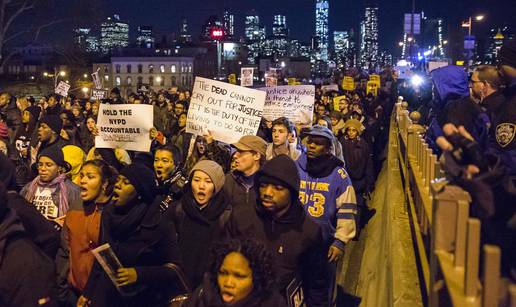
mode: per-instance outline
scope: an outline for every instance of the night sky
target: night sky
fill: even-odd
[[[217,14],[221,16],[224,8],[228,8],[235,16],[235,26],[237,37],[243,36],[244,17],[250,10],[255,9],[270,34],[274,14],[284,14],[287,18],[287,26],[290,30],[291,37],[308,42],[314,31],[315,18],[314,14],[315,0],[259,0],[255,1],[245,0],[111,0],[107,1],[95,0],[89,0],[97,3],[99,10],[99,16],[106,16],[118,13],[122,19],[130,23],[133,38],[138,25],[152,25],[157,33],[164,34],[178,31],[180,24],[181,16],[187,17],[192,35],[197,38],[202,26],[210,15]],[[459,31],[460,20],[481,12],[486,14],[487,18],[485,22],[474,26],[474,30],[484,34],[492,26],[498,26],[507,21],[514,31],[515,26],[516,6],[507,4],[514,1],[491,0],[487,5],[487,1],[473,0],[416,0],[416,11],[422,9],[428,17],[443,17],[448,21],[453,31]],[[411,10],[411,0],[379,0],[380,10],[379,26],[380,30],[380,48],[394,51],[402,35],[402,22],[403,14]],[[358,31],[358,26],[363,14],[364,1],[352,0],[330,0],[330,33],[335,30],[345,30],[353,28]],[[71,5],[78,0],[68,1],[66,5]]]

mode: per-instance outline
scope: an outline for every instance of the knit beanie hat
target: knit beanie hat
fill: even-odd
[[[0,139],[7,139],[8,137],[8,128],[6,123],[0,121]]]
[[[149,205],[152,204],[155,197],[155,185],[154,172],[149,168],[139,163],[134,163],[129,165],[128,165],[121,169],[120,174],[121,175],[127,178],[134,187],[139,196],[142,198],[143,202]]]
[[[510,40],[503,44],[503,45],[499,52],[498,57],[499,62],[503,65],[507,65],[516,68],[516,39],[512,39],[514,40]]]
[[[53,131],[57,134],[59,135],[61,133],[62,127],[63,126],[61,118],[57,115],[52,114],[48,114],[44,116],[40,119],[40,124],[45,124]]]
[[[195,171],[201,171],[208,175],[213,183],[215,187],[215,194],[219,192],[222,188],[225,182],[225,175],[221,166],[217,163],[211,160],[202,160],[197,162],[191,170],[189,176],[192,177]]]
[[[347,120],[344,125],[344,130],[345,130],[350,127],[351,127],[355,128],[358,132],[360,135],[365,129],[365,128],[361,122],[359,120],[355,119],[352,118]]]
[[[55,163],[59,166],[64,168],[65,169],[65,173],[69,172],[71,169],[71,165],[67,162],[65,161],[63,152],[61,148],[57,146],[50,146],[46,148],[38,155],[38,161],[42,156],[47,157],[51,159]]]
[[[261,170],[257,174],[255,177],[256,182],[261,183],[268,183],[280,185],[288,188],[291,192],[293,199],[298,197],[300,186],[300,179],[297,167],[292,159],[286,155],[280,155],[266,162]]]

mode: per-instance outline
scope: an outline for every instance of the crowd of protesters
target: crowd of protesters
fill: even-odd
[[[368,76],[354,75],[358,85],[354,91],[325,91],[317,86],[312,125],[298,125],[283,117],[270,121],[263,119],[257,134],[244,136],[232,145],[214,140],[210,132],[196,136],[185,131],[191,92],[173,87],[156,92],[134,93],[124,99],[115,87],[103,104],[151,104],[154,109],[154,128],[150,130],[151,152],[133,152],[120,149],[95,148],[96,124],[100,101],[89,101],[52,94],[37,101],[30,97],[15,97],[6,92],[0,93],[0,200],[0,229],[0,306],[167,306],[174,303],[189,306],[287,306],[287,292],[301,284],[307,306],[332,306],[335,300],[337,267],[350,241],[358,238],[361,229],[374,212],[368,208],[368,199],[385,156],[390,115],[397,96],[395,74],[387,69],[381,75],[381,87],[376,95],[367,92],[365,84],[357,81]],[[487,88],[501,85],[502,81],[489,81],[484,68],[474,73],[470,82],[474,97],[480,92],[480,106],[468,100],[445,104],[463,117],[457,119],[449,112],[435,117],[441,123],[441,136],[451,137],[447,123],[467,127],[472,135],[482,137],[484,130],[473,130],[480,121],[468,115],[487,114],[485,152],[492,152],[509,176],[515,168],[515,95],[487,94]],[[110,275],[91,251],[107,242],[122,266]],[[507,91],[514,93],[516,48],[509,44],[501,54],[508,55],[500,69],[508,82]],[[487,216],[498,232],[503,231],[502,247],[509,234],[496,218],[510,218],[515,208],[506,208],[493,201],[494,207]],[[435,138],[445,153],[454,152],[443,141]],[[512,128],[512,137],[507,136],[507,129]],[[495,188],[502,190],[507,186],[501,184]],[[493,193],[494,198],[508,195]],[[482,90],[476,87],[477,82],[483,84]]]
[[[383,79],[386,85],[376,97],[360,85],[352,92],[324,92],[317,86],[313,125],[296,125],[284,116],[271,121],[263,120],[257,135],[246,135],[233,145],[214,140],[210,132],[197,136],[185,132],[190,92],[173,87],[155,92],[130,94],[125,100],[115,87],[105,101],[89,101],[52,94],[37,101],[30,97],[15,97],[6,92],[0,94],[1,197],[9,201],[0,209],[0,306],[117,306],[168,305],[171,299],[181,294],[188,294],[184,306],[287,306],[287,288],[301,284],[308,306],[329,306],[335,299],[336,269],[348,242],[358,237],[359,230],[371,215],[366,202],[384,157],[386,123],[395,98],[393,74],[386,72]],[[120,149],[95,148],[96,122],[100,103],[119,104],[152,104],[154,109],[154,127],[150,132],[151,152],[133,152]],[[90,251],[108,242],[123,267],[109,276]]]

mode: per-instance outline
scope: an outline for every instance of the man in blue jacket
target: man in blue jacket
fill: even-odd
[[[357,206],[355,192],[350,178],[344,168],[344,163],[332,154],[333,132],[324,126],[316,125],[303,134],[307,136],[307,153],[299,158],[296,162],[300,177],[300,200],[307,214],[321,227],[323,235],[323,243],[328,250],[327,256],[330,279],[334,284],[336,275],[336,263],[344,255],[344,245],[356,236],[356,224]],[[329,296],[334,296],[332,291]]]

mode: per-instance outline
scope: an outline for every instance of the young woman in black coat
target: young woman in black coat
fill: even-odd
[[[82,296],[79,300],[78,306],[168,306],[169,299],[179,293],[185,292],[185,283],[180,269],[178,269],[179,257],[173,224],[162,218],[157,204],[153,202],[154,198],[154,176],[153,171],[141,164],[133,164],[122,168],[114,189],[113,204],[105,207],[101,222],[100,244],[109,243],[113,251],[120,261],[123,267],[116,272],[116,282],[118,286],[118,290],[98,263],[95,263]]]
[[[210,257],[211,261],[209,270],[206,274],[202,284],[182,306],[187,307],[222,307],[226,306],[239,307],[274,307],[287,306],[284,298],[275,291],[274,286],[275,277],[273,272],[272,255],[264,245],[258,241],[250,239],[235,239],[220,243],[213,247]]]
[[[225,222],[229,219],[231,209],[227,198],[222,189],[225,177],[222,167],[214,161],[208,160],[201,160],[195,164],[190,172],[190,179],[184,195],[179,201],[170,206],[167,212],[169,220],[173,221],[178,235],[178,243],[182,257],[182,267],[193,289],[201,284],[203,275],[208,268],[209,260],[209,250],[211,243],[218,240],[222,237]]]

